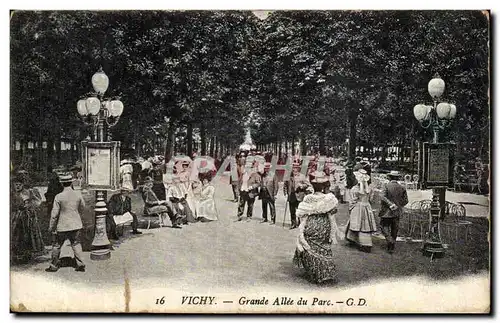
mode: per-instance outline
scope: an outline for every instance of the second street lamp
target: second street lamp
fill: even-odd
[[[428,83],[428,91],[433,100],[433,106],[421,104],[416,105],[413,110],[415,118],[419,121],[420,125],[425,129],[432,128],[433,132],[433,144],[439,143],[439,132],[445,129],[449,126],[456,115],[456,106],[445,102],[437,103],[444,92],[445,88],[445,82],[437,75]],[[446,186],[437,186],[433,188],[433,193],[431,205],[429,225],[429,232],[423,247],[423,252],[433,255],[444,255],[444,250],[440,235],[440,220],[444,215]],[[440,162],[449,163],[449,160]]]
[[[93,142],[108,142],[107,128],[116,125],[123,111],[123,103],[117,99],[103,99],[103,96],[109,85],[109,80],[107,76],[101,69],[92,76],[92,84],[96,93],[89,97],[80,99],[77,103],[77,110],[84,123],[93,127]],[[94,210],[95,214],[95,227],[94,238],[92,244],[92,250],[90,256],[92,260],[104,260],[110,258],[110,251],[108,247],[110,244],[106,232],[106,216],[108,211],[106,205],[106,191],[102,190],[96,190],[96,202]]]

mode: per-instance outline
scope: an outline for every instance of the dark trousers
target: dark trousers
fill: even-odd
[[[62,246],[67,239],[70,241],[77,267],[84,266],[82,255],[83,254],[82,247],[79,240],[79,234],[80,230],[74,230],[72,231],[62,232],[58,232],[56,236],[55,243],[53,244],[52,255],[51,267],[55,267],[58,268],[60,264],[59,259],[60,254],[60,250]]]
[[[47,216],[49,220],[51,216],[51,212],[53,208],[53,201],[55,200],[51,199],[53,200],[46,200],[47,212]]]
[[[300,202],[298,201],[289,201],[289,205],[291,217],[291,221],[292,225],[295,224],[297,224],[296,214],[296,210]]]
[[[269,207],[271,215],[271,218],[272,222],[275,222],[276,218],[276,214],[275,201],[272,199],[263,198],[262,201],[262,217],[267,220],[267,210],[269,205]]]
[[[251,219],[253,212],[253,207],[255,200],[255,198],[250,198],[249,193],[245,191],[240,191],[239,201],[238,210],[238,218],[242,217],[244,211],[245,205],[246,203],[247,205],[247,217]]]
[[[113,215],[108,213],[106,216],[106,230],[108,238],[116,238],[118,237],[116,229],[116,224]],[[138,227],[138,219],[135,213],[130,212],[133,218],[131,225],[133,231],[136,231]]]
[[[234,199],[235,200],[239,200],[239,194],[238,183],[232,183],[231,186],[232,184],[232,188]]]
[[[396,240],[399,227],[399,219],[398,217],[395,217],[391,218],[381,218],[381,230],[386,239],[387,243],[394,244]]]

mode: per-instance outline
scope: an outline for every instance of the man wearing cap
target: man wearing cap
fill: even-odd
[[[253,212],[253,206],[260,186],[261,178],[259,174],[255,170],[255,162],[251,169],[247,169],[244,164],[241,168],[241,176],[239,180],[239,189],[240,187],[239,201],[237,217],[237,221],[241,221],[245,206],[247,203],[247,219],[251,219]]]
[[[397,180],[400,176],[399,172],[395,171],[391,171],[388,175],[389,181],[383,188],[381,194],[381,207],[380,211],[381,225],[381,230],[387,241],[387,249],[389,253],[393,253],[399,227],[399,219],[402,214],[403,208],[408,202],[408,198],[406,188],[400,184],[399,184]]]
[[[82,248],[79,239],[79,233],[83,226],[82,224],[81,215],[84,211],[85,203],[82,195],[73,190],[71,186],[73,179],[70,174],[65,174],[60,177],[60,181],[63,186],[63,191],[55,196],[49,226],[49,231],[55,235],[55,243],[52,250],[52,261],[50,267],[45,270],[49,272],[54,272],[58,270],[60,265],[59,260],[61,246],[65,243],[65,239],[70,241],[76,263],[75,271],[85,271],[85,266],[82,260]]]
[[[303,199],[306,194],[307,189],[311,187],[310,183],[305,175],[300,173],[300,169],[301,167],[299,163],[293,163],[292,173],[289,180],[284,182],[284,194],[289,197],[287,199],[289,205],[291,217],[291,225],[290,229],[294,229],[298,227],[299,224],[296,218],[296,210],[299,204]]]
[[[130,187],[122,186],[119,192],[112,195],[107,205],[108,211],[106,222],[107,226],[108,236],[110,239],[119,240],[116,231],[116,227],[115,216],[124,216],[127,212],[133,217],[132,224],[132,234],[139,234],[143,233],[137,230],[138,226],[138,220],[136,214],[132,212],[131,205],[131,199],[129,195],[130,191]]]
[[[277,176],[276,172],[273,177],[269,176],[269,170],[272,163],[266,162],[264,168],[262,175],[261,184],[261,188],[259,193],[259,197],[262,202],[262,214],[263,220],[260,222],[263,223],[268,222],[267,214],[268,204],[271,214],[271,224],[275,224],[276,220],[276,215],[275,202],[279,187]]]

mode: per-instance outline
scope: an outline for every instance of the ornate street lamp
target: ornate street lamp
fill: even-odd
[[[437,74],[428,84],[428,91],[433,100],[433,106],[418,104],[413,109],[414,115],[424,130],[432,127],[433,133],[433,143],[436,144],[439,140],[439,132],[449,126],[456,115],[456,106],[445,102],[437,103],[444,92],[445,88],[445,83]],[[440,231],[440,223],[441,213],[444,212],[446,187],[433,187],[433,193],[430,214],[429,232],[423,247],[424,253],[435,255],[444,255],[444,249],[441,242]]]
[[[92,77],[92,84],[96,93],[92,93],[90,97],[80,99],[77,103],[77,110],[84,123],[93,127],[93,140],[99,142],[107,142],[107,128],[117,124],[125,106],[118,98],[108,99],[104,99],[103,97],[109,85],[109,80],[101,67]],[[95,215],[95,230],[91,254],[90,256],[92,260],[104,260],[110,258],[110,251],[109,247],[110,243],[107,236],[106,229],[106,216],[107,212],[105,191],[101,190],[96,190],[96,204],[94,209]]]

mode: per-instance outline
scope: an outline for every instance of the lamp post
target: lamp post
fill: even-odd
[[[436,74],[434,78],[428,84],[428,91],[433,100],[433,106],[421,104],[416,105],[413,110],[415,118],[418,120],[422,128],[427,129],[432,127],[433,133],[433,143],[436,144],[439,142],[439,132],[445,129],[449,126],[456,115],[456,105],[443,102],[437,103],[444,92],[445,88],[445,82]],[[444,249],[441,241],[440,232],[440,219],[443,215],[445,204],[445,200],[446,186],[438,186],[433,188],[433,193],[430,212],[429,232],[424,243],[423,250],[425,254],[436,255],[440,256],[444,255]]]
[[[106,99],[103,97],[109,85],[109,80],[107,76],[103,71],[101,67],[92,77],[92,84],[95,91],[89,97],[80,99],[77,103],[77,110],[81,118],[84,123],[93,127],[92,136],[93,141],[100,142],[107,142],[107,138],[108,128],[117,124],[124,108],[123,103],[117,99]],[[106,217],[107,213],[106,200],[106,191],[102,190],[96,190],[95,194],[96,198],[96,202],[94,210],[95,214],[95,229],[90,258],[93,260],[104,260],[109,259],[111,255],[109,247],[110,243],[107,236],[106,229]]]

